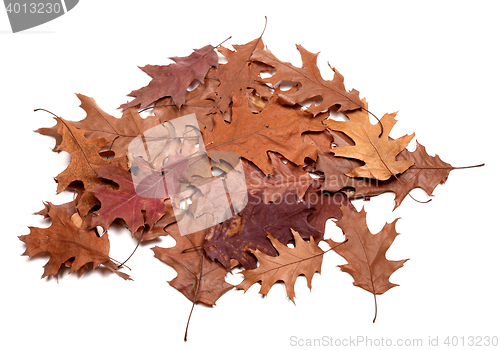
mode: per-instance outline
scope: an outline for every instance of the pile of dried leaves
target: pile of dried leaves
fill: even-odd
[[[103,266],[125,279],[131,279],[122,269],[124,265],[108,256],[110,245],[107,231],[112,223],[126,227],[139,242],[170,235],[177,243],[172,248],[153,247],[154,256],[175,269],[178,276],[168,283],[194,302],[212,306],[225,293],[235,287],[225,281],[225,275],[236,267],[243,268],[244,279],[236,288],[246,290],[255,283],[261,283],[260,293],[266,295],[275,282],[284,281],[288,298],[294,299],[294,283],[299,275],[304,275],[310,288],[313,275],[321,269],[324,252],[317,244],[323,240],[348,262],[340,268],[353,276],[355,285],[377,296],[395,286],[388,278],[406,262],[386,260],[385,253],[397,235],[393,221],[376,234],[370,233],[366,225],[366,211],[357,212],[350,202],[354,199],[367,198],[388,192],[395,192],[395,207],[399,206],[413,188],[423,188],[430,196],[437,185],[445,182],[453,167],[436,156],[429,156],[419,143],[413,153],[405,149],[414,134],[393,139],[388,135],[396,122],[394,113],[387,114],[372,124],[367,103],[356,90],[346,91],[341,74],[334,69],[333,80],[323,80],[316,64],[317,55],[297,46],[304,64],[300,68],[275,58],[259,38],[244,45],[234,45],[234,51],[222,46],[206,46],[185,57],[172,57],[174,63],[164,66],[147,66],[140,68],[153,78],[148,85],[129,94],[136,99],[122,105],[123,115],[118,119],[103,111],[92,98],[78,94],[87,117],[77,122],[55,117],[57,125],[36,131],[56,138],[55,152],[67,151],[72,157],[68,167],[56,177],[57,193],[72,191],[76,194],[72,202],[61,205],[48,204],[38,213],[53,222],[49,228],[30,227],[30,234],[18,237],[28,246],[24,254],[31,257],[44,252],[50,256],[42,277],[57,275],[66,267],[79,275]],[[244,173],[246,200],[240,208],[232,208],[229,217],[210,227],[183,234],[178,220],[188,218],[193,226],[199,218],[211,214],[218,201],[210,201],[210,190],[203,190],[202,185],[220,178],[226,181],[230,173]],[[142,140],[146,145],[147,131],[159,126],[167,128],[174,119],[195,113],[200,130],[180,130],[191,137],[162,140],[161,149],[139,159],[130,152],[132,140]],[[210,171],[192,170],[187,149],[198,149],[203,146],[211,162]],[[343,243],[324,238],[326,221],[333,218],[346,236]],[[138,173],[147,174],[139,192],[133,178]],[[220,151],[241,156],[229,159],[218,156]],[[341,122],[330,116],[342,113],[349,119]],[[218,64],[220,56],[224,56],[228,63]],[[102,227],[105,233],[99,234],[96,227]],[[148,117],[140,117],[144,111],[149,111]]]

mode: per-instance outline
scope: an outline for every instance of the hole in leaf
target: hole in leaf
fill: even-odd
[[[103,235],[104,231],[104,229],[100,226],[98,226],[95,228],[96,234],[99,238],[100,237]]]
[[[341,113],[330,110],[330,114],[328,119],[331,119],[337,121],[349,121],[349,118],[343,113]]]
[[[227,58],[221,54],[222,53],[217,52],[218,58],[218,63],[221,64],[227,64],[228,62]]]
[[[190,85],[187,89],[187,91],[191,91],[195,89],[200,85],[200,81],[196,79],[190,84]]]
[[[302,107],[303,110],[306,109],[311,106],[318,106],[322,104],[323,100],[324,99],[320,96],[316,96],[309,99],[303,101],[299,103]]]
[[[260,77],[263,79],[266,79],[272,77],[277,72],[276,68],[272,68],[272,69],[268,71],[264,71],[260,73]]]
[[[275,88],[279,87],[279,89],[283,92],[291,90],[294,86],[298,86],[298,83],[297,83],[290,81],[283,80],[276,84]]]

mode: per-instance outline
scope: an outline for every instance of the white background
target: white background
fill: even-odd
[[[441,346],[446,336],[500,336],[498,198],[495,185],[499,172],[496,136],[498,131],[500,6],[497,1],[277,1],[255,2],[219,1],[92,1],[82,1],[69,13],[53,21],[18,34],[11,34],[6,12],[0,9],[0,89],[2,125],[2,241],[0,245],[1,299],[0,345],[5,349],[114,349],[289,348],[293,335],[300,339],[330,337],[338,340],[365,335],[373,340],[419,338],[425,342],[438,336]],[[321,51],[318,62],[328,79],[327,61],[345,76],[347,87],[358,89],[376,115],[400,110],[393,137],[415,132],[417,140],[454,167],[486,163],[486,167],[452,171],[446,184],[438,187],[430,204],[419,204],[409,198],[393,213],[393,194],[378,197],[365,205],[371,230],[378,233],[384,223],[402,217],[396,228],[400,234],[386,255],[392,260],[411,258],[390,280],[401,285],[378,297],[379,315],[373,325],[373,295],[352,285],[352,278],[337,267],[345,261],[332,252],[325,255],[321,275],[315,274],[310,292],[303,277],[296,282],[296,306],[287,299],[283,285],[274,286],[267,297],[261,298],[255,285],[246,293],[234,289],[222,297],[214,308],[195,307],[187,344],[182,341],[191,302],[165,282],[175,277],[175,271],[154,258],[150,246],[172,244],[167,239],[142,246],[128,263],[134,281],[123,281],[114,275],[93,273],[86,276],[66,275],[58,279],[40,280],[47,257],[30,259],[21,255],[26,247],[16,236],[29,234],[28,226],[49,226],[39,217],[31,214],[43,208],[42,201],[65,203],[72,197],[55,194],[56,185],[53,178],[65,168],[69,156],[51,152],[54,140],[32,132],[55,123],[49,114],[32,110],[42,107],[73,121],[85,117],[75,93],[92,96],[105,111],[119,117],[118,106],[130,99],[126,94],[147,84],[151,79],[136,67],[148,64],[168,64],[167,56],[188,56],[192,49],[217,44],[232,35],[226,45],[243,44],[260,36],[266,15],[269,20],[263,41],[279,59],[301,66],[295,43],[313,52]],[[125,231],[111,235],[111,256],[120,261],[127,257],[136,244]],[[332,222],[326,235],[340,240],[339,233]],[[411,192],[417,199],[427,199],[422,190]],[[229,281],[237,284],[241,276],[228,276]]]

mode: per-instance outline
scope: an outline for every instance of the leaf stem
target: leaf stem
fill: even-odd
[[[133,256],[133,255],[139,246],[142,240],[144,233],[145,230],[143,226],[142,231],[142,232],[137,244],[133,251],[127,259],[122,263],[117,267],[120,268]]]
[[[263,36],[267,26],[267,22],[268,20],[266,15],[265,18],[265,23],[264,28],[259,38],[263,38],[261,37]]]
[[[231,39],[232,37],[233,36],[229,36],[228,38],[223,41],[219,44],[214,47],[215,48],[220,46],[226,42],[227,41]]]
[[[190,321],[194,308],[195,305],[198,299],[198,296],[202,279],[203,275],[204,258],[203,255],[198,248],[191,240],[188,236],[185,236],[191,243],[196,249],[197,252],[200,257],[200,269],[199,278],[197,275],[197,284],[196,291],[194,296],[192,305],[189,316],[187,322],[185,332],[184,339],[185,343],[187,341],[187,337],[188,329]]]
[[[469,166],[459,167],[452,167],[453,170],[458,169],[464,169],[473,168],[485,166],[485,163],[483,163],[481,164]]]
[[[379,135],[378,138],[381,138],[384,132],[384,129],[382,124],[380,120],[377,116],[367,109],[363,107],[360,107],[374,117],[377,121],[380,126],[381,130]]]

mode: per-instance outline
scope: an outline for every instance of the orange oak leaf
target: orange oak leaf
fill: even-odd
[[[184,104],[187,90],[194,80],[203,82],[206,74],[210,68],[218,66],[218,57],[214,50],[214,46],[208,45],[200,49],[194,49],[193,53],[186,57],[170,57],[175,63],[165,66],[149,65],[139,68],[154,79],[146,86],[140,89],[132,91],[129,95],[136,98],[132,101],[121,105],[120,108],[124,108],[134,107],[139,105],[143,108],[160,99],[167,96],[171,96],[178,109]]]
[[[402,173],[414,163],[408,160],[395,160],[396,156],[405,148],[414,136],[414,134],[404,136],[394,140],[389,138],[389,134],[396,122],[395,117],[396,113],[386,114],[379,120],[383,128],[383,132],[380,136],[380,125],[370,123],[367,107],[365,103],[365,109],[344,113],[349,117],[349,121],[324,120],[324,123],[332,130],[340,131],[344,133],[354,141],[355,145],[351,146],[336,147],[333,151],[336,157],[354,158],[363,161],[365,165],[352,169],[347,175],[353,177],[362,177],[382,180],[386,180],[393,176]]]
[[[110,187],[101,185],[97,185],[88,190],[101,202],[101,208],[94,213],[93,211],[90,225],[93,227],[100,226],[107,230],[115,219],[120,218],[124,220],[129,230],[134,233],[141,227],[148,226],[151,228],[159,219],[169,211],[164,202],[164,198],[160,196],[157,199],[151,196],[145,197],[142,194],[149,191],[154,184],[140,189],[137,192],[130,172],[115,164],[100,167],[95,170],[99,177],[112,181],[118,184],[119,188],[116,190]],[[160,177],[158,181],[162,181]]]
[[[325,128],[321,122],[322,118],[312,118],[306,113],[299,109],[286,107],[277,102],[277,97],[273,96],[262,112],[255,114],[249,110],[246,95],[242,91],[233,97],[233,114],[231,123],[227,123],[220,117],[215,118],[215,126],[213,132],[205,132],[203,135],[207,151],[228,151],[236,153],[255,164],[266,175],[272,174],[274,170],[266,151],[271,151],[279,153],[294,164],[303,165],[306,157],[316,160],[316,148],[303,142],[301,134],[306,131],[320,131]]]
[[[269,152],[269,157],[274,168],[273,175],[266,176],[252,163],[245,160],[242,161],[247,189],[250,194],[261,193],[264,203],[275,201],[283,194],[288,191],[296,192],[299,199],[302,199],[305,193],[310,186],[313,180],[309,174],[300,167],[290,162],[284,163],[281,157],[277,153]]]
[[[363,208],[360,212],[354,211],[346,206],[341,206],[342,218],[336,223],[342,230],[346,238],[345,243],[339,244],[329,239],[326,240],[331,247],[339,254],[346,259],[348,263],[340,266],[341,270],[350,274],[354,279],[353,284],[373,294],[375,299],[375,314],[374,323],[377,315],[376,295],[382,294],[397,285],[389,281],[389,277],[409,259],[406,259],[397,261],[387,260],[385,254],[398,234],[395,229],[396,220],[389,224],[386,224],[380,232],[376,234],[371,233],[366,225],[366,213]]]
[[[181,235],[178,227],[175,223],[166,227],[166,231],[176,240],[176,246],[169,248],[164,248],[157,246],[153,247],[152,249],[156,258],[174,268],[178,275],[168,283],[179,291],[194,303],[199,302],[212,307],[220,297],[234,286],[225,281],[226,270],[220,263],[210,260],[205,254],[203,249],[205,234],[205,230],[200,231],[186,235]]]
[[[220,81],[220,85],[216,90],[216,106],[218,110],[224,114],[226,113],[234,95],[249,88],[253,89],[261,96],[270,97],[269,87],[257,81],[261,72],[271,69],[267,65],[257,62],[251,62],[250,57],[256,49],[263,49],[264,45],[261,37],[243,45],[233,45],[235,52],[222,46],[216,49],[229,61],[225,64],[221,64],[217,71],[217,76]]]
[[[89,189],[93,187],[97,184],[103,184],[96,172],[97,168],[104,165],[114,164],[118,167],[127,167],[127,162],[125,158],[103,159],[98,151],[110,141],[103,139],[88,139],[84,137],[86,130],[80,129],[65,121],[61,118],[57,119],[58,125],[58,132],[62,137],[62,141],[57,150],[62,150],[68,152],[71,156],[71,161],[67,168],[55,178],[58,184],[57,189],[57,194],[66,189],[73,181],[81,181],[84,185],[85,189]]]
[[[287,295],[294,303],[295,294],[294,287],[296,280],[299,275],[304,275],[307,280],[307,284],[310,289],[312,288],[312,278],[315,272],[321,273],[321,266],[324,252],[311,237],[308,242],[304,241],[297,231],[290,229],[294,239],[295,247],[291,248],[281,243],[270,234],[268,234],[268,238],[279,254],[276,256],[270,256],[257,250],[252,250],[252,252],[257,258],[260,264],[256,269],[241,271],[245,278],[236,288],[247,291],[253,284],[261,281],[262,285],[259,292],[265,296],[274,284],[279,281],[283,281],[285,284]]]
[[[279,94],[279,101],[284,104],[292,106],[311,99],[317,96],[321,96],[322,102],[318,105],[312,104],[306,109],[315,116],[333,106],[338,105],[340,112],[362,108],[363,104],[359,97],[359,92],[353,89],[347,93],[344,84],[344,78],[339,72],[332,68],[335,73],[333,79],[325,82],[316,64],[318,53],[314,54],[308,51],[301,46],[297,45],[299,51],[302,59],[303,66],[300,68],[296,67],[289,63],[280,61],[269,50],[258,49],[251,55],[251,60],[263,63],[276,69],[276,73],[272,76],[262,81],[274,85],[282,81],[289,81],[300,85],[297,91]]]
[[[44,268],[44,273],[41,278],[58,275],[64,265],[71,267],[69,273],[76,272],[82,273],[87,269],[92,270],[101,265],[116,273],[121,277],[125,279],[130,279],[129,276],[119,271],[117,266],[108,257],[110,245],[107,233],[99,237],[93,229],[89,230],[77,226],[68,214],[67,206],[47,203],[45,209],[39,213],[52,219],[52,224],[47,228],[30,227],[30,234],[19,236],[20,240],[27,244],[26,251],[22,254],[31,257],[41,254],[49,254],[50,258]]]

